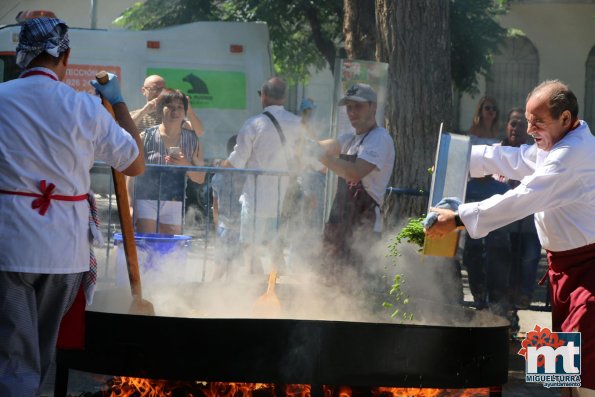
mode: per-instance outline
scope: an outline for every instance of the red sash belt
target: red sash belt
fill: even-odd
[[[87,199],[87,194],[77,195],[78,196],[55,195],[51,194],[56,187],[53,183],[47,184],[45,179],[40,182],[40,188],[41,194],[37,193],[20,192],[1,190],[0,188],[0,194],[5,194],[30,197],[35,197],[31,205],[32,209],[39,209],[40,215],[44,216],[48,209],[51,203],[51,200],[68,201],[74,202],[75,201],[82,201]]]

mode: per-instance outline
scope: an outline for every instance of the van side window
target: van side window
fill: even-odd
[[[14,53],[0,53],[0,82],[10,81],[8,80],[16,79],[19,75],[21,71],[19,67],[16,64],[16,57]]]

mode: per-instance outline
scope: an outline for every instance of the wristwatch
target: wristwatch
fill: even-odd
[[[458,211],[455,211],[454,216],[455,223],[456,227],[464,227],[464,225],[459,215]]]

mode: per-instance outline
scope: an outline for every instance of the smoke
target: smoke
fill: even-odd
[[[274,265],[280,269],[274,292],[281,303],[281,318],[338,321],[403,323],[463,326],[468,325],[479,326],[495,324],[494,316],[462,308],[462,286],[454,261],[449,258],[426,257],[417,252],[417,248],[407,243],[398,246],[400,257],[388,257],[388,246],[396,233],[387,231],[381,239],[370,234],[355,236],[354,252],[362,258],[365,265],[359,272],[345,267],[325,268],[322,264],[322,235],[319,229],[295,223],[289,234],[284,249],[284,264],[275,264],[271,244],[257,251],[259,262],[253,275],[248,270],[248,259],[237,250],[237,256],[228,264],[223,263],[224,255],[239,247],[205,243],[205,239],[195,238],[191,245],[160,256],[153,253],[149,261],[146,252],[139,250],[144,298],[153,303],[157,316],[201,318],[255,318],[255,303],[267,290],[268,274]],[[118,254],[117,290],[110,288],[97,294],[92,310],[126,313],[130,303],[130,294],[123,256]],[[398,302],[393,309],[383,308],[382,303],[390,300],[388,293],[395,274],[402,274],[402,291],[408,303]],[[405,320],[400,316],[390,317],[395,308],[414,317]]]

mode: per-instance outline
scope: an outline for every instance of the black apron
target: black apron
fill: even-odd
[[[335,279],[345,272],[360,274],[364,271],[363,260],[356,247],[367,239],[376,238],[373,228],[376,220],[375,210],[378,205],[365,189],[361,181],[355,183],[351,183],[342,178],[338,178],[337,189],[328,221],[325,225],[323,238],[324,256],[323,270],[326,274],[335,275]],[[340,154],[341,159],[351,162],[355,162],[358,154]],[[356,152],[367,136],[369,131],[357,145]]]

